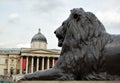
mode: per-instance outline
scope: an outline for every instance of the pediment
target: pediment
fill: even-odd
[[[45,49],[22,49],[21,52],[23,53],[27,53],[40,54],[58,54],[59,56],[59,53],[57,52]]]

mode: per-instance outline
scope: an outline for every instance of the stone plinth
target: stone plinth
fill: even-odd
[[[120,83],[120,81],[20,81],[22,82],[18,82],[21,83]]]

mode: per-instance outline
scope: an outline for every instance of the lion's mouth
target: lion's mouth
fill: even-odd
[[[58,46],[61,47],[62,47],[63,41],[63,39],[58,39]]]
[[[60,36],[56,35],[58,39],[58,46],[61,47],[62,47],[62,46],[64,39],[63,37],[59,35]]]
[[[57,29],[55,32],[54,32],[56,36],[58,39],[58,46],[61,47],[62,47],[63,41],[64,41],[64,37],[61,35],[60,34],[62,33],[58,33]]]

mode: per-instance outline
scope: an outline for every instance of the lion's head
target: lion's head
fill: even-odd
[[[108,33],[106,33],[106,31],[103,25],[97,18],[94,14],[90,12],[86,12],[81,8],[76,8],[71,10],[71,13],[67,20],[65,20],[59,28],[54,32],[56,35],[58,39],[58,46],[62,47],[61,56],[57,62],[55,66],[63,69],[65,68],[66,72],[70,71],[76,73],[80,75],[82,71],[82,73],[90,72],[94,70],[94,71],[99,69],[99,67],[101,67],[100,63],[101,61],[99,60],[103,60],[102,57],[102,52],[104,49],[105,44],[109,42],[111,38],[110,37]],[[85,67],[87,68],[84,68]]]
[[[67,38],[66,35],[66,33],[69,33],[69,35],[67,34],[69,37],[73,37],[75,39],[83,41],[86,41],[94,37],[98,37],[102,34],[106,33],[105,29],[101,22],[99,21],[95,15],[90,12],[86,12],[81,8],[78,8],[71,10],[71,13],[68,19],[64,21],[60,27],[56,30],[55,30],[54,34],[55,33],[58,39],[58,46],[60,46],[61,47],[64,41],[65,37]]]

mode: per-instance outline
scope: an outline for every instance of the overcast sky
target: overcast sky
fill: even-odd
[[[57,39],[54,34],[54,30],[58,28],[65,19],[69,16],[70,12],[70,10],[74,8],[78,8],[82,7],[85,11],[88,11],[93,12],[104,25],[108,33],[115,34],[120,34],[120,0],[0,0],[0,48],[13,48],[30,47],[30,43],[33,36],[37,33],[38,33],[38,28],[41,28],[41,33],[43,33],[47,39],[49,49],[55,49],[55,48],[59,49],[57,46]]]

